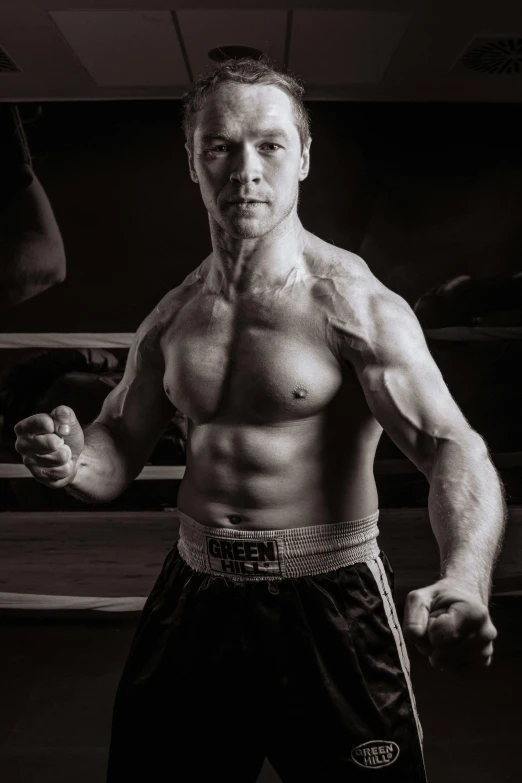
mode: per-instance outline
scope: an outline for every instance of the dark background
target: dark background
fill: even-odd
[[[443,104],[365,104],[309,102],[313,136],[311,173],[302,188],[300,212],[305,228],[334,244],[360,254],[384,283],[413,303],[430,287],[462,273],[475,276],[506,275],[522,270],[522,107],[517,105]],[[46,189],[62,231],[69,263],[65,283],[2,314],[1,331],[133,331],[164,293],[183,279],[210,251],[207,217],[197,187],[189,178],[180,120],[180,101],[135,101],[43,104],[42,116],[26,127],[36,171]],[[34,107],[24,105],[22,113],[29,116]]]

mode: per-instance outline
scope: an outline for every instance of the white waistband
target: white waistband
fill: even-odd
[[[377,542],[379,511],[363,519],[332,524],[273,530],[240,530],[202,525],[178,510],[180,521],[180,534],[178,549],[181,557],[193,570],[241,581],[275,580],[320,574],[376,558],[380,552]]]

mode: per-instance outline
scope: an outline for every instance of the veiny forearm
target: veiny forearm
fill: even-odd
[[[107,502],[119,496],[133,480],[139,471],[139,466],[133,465],[131,461],[129,452],[119,440],[103,425],[96,422],[85,430],[85,448],[78,459],[76,476],[72,482],[65,487],[70,494],[86,503],[100,503]]]
[[[492,571],[499,552],[506,519],[506,509],[503,493],[503,487],[496,470],[489,457],[485,443],[476,433],[472,433],[459,440],[445,440],[439,443],[428,477],[430,482],[429,503],[430,520],[440,549],[442,577],[456,578],[478,593],[487,603],[491,587]]]

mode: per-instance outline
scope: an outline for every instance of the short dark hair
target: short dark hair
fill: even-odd
[[[274,85],[286,93],[293,103],[295,120],[303,148],[310,141],[310,122],[308,113],[303,100],[304,88],[299,79],[290,73],[281,71],[270,64],[268,58],[264,57],[260,59],[243,58],[239,59],[230,59],[220,63],[209,73],[200,75],[196,80],[193,88],[183,96],[183,118],[182,123],[187,143],[191,148],[198,113],[201,109],[206,98],[225,83]]]

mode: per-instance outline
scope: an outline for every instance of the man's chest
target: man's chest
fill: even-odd
[[[282,422],[314,415],[326,406],[339,389],[342,379],[341,370],[329,347],[317,313],[306,312],[306,308],[285,306],[284,302],[234,308],[215,301],[212,306],[189,307],[178,318],[166,345],[165,388],[174,405],[198,424],[221,418],[261,424]]]

